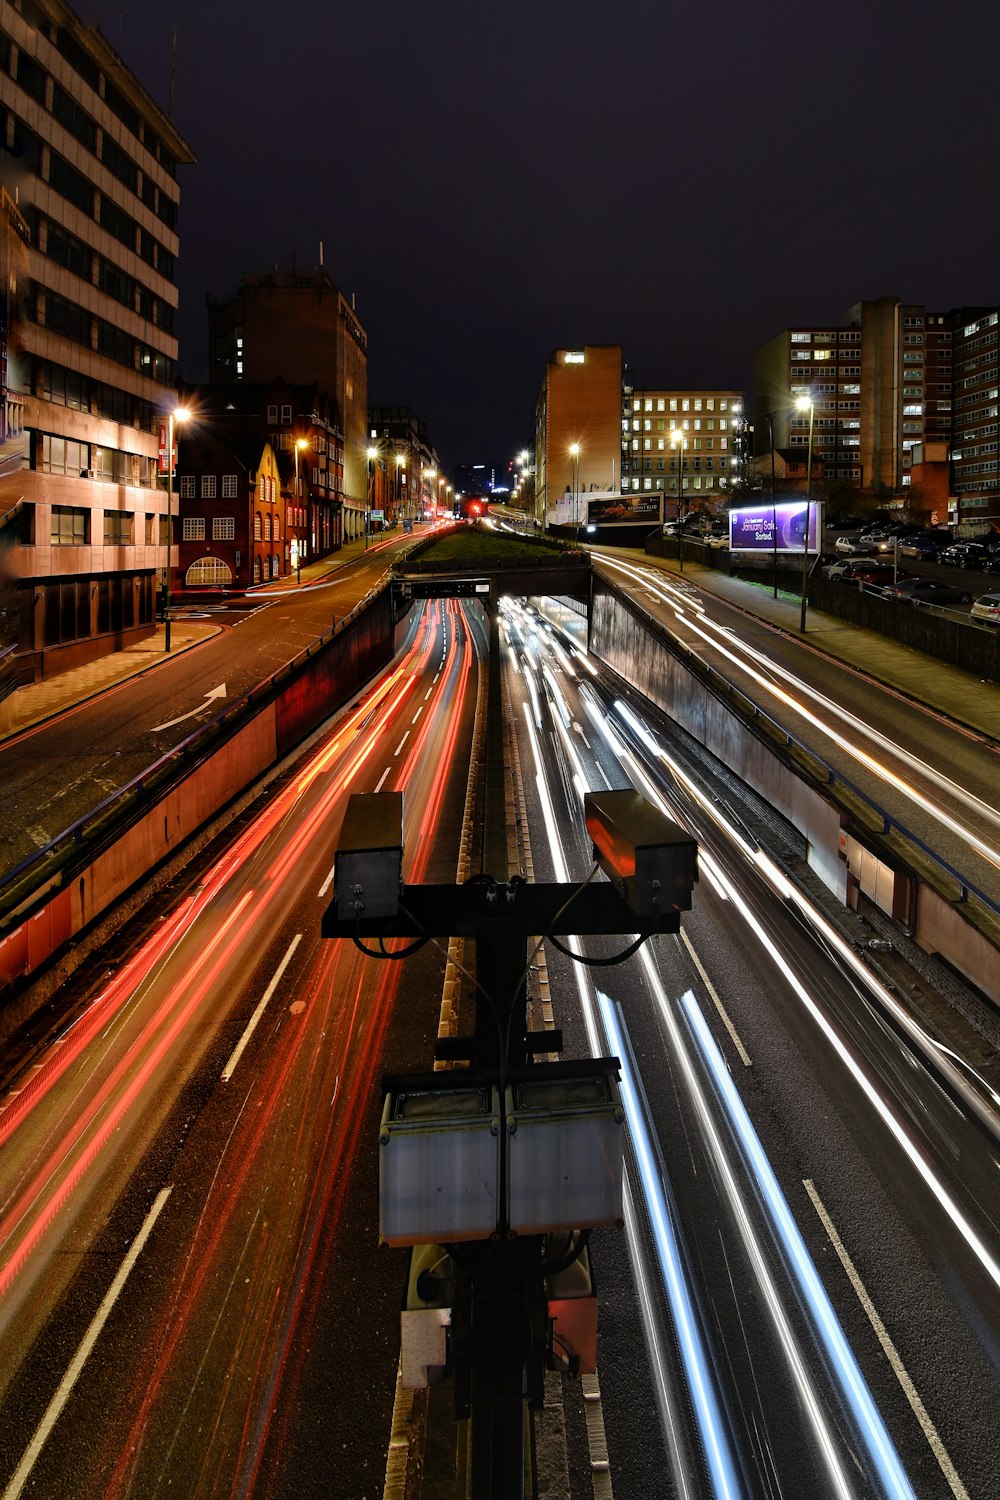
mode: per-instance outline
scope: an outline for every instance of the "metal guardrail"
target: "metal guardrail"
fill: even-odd
[[[602,575],[604,584],[633,616],[654,629],[674,655],[683,662],[686,669],[745,720],[749,719],[771,743],[780,743],[800,766],[811,766],[810,776],[831,790],[842,789],[841,802],[845,794],[868,811],[872,834],[883,837],[897,837],[911,846],[958,888],[958,904],[974,899],[990,917],[1000,923],[1000,904],[927,845],[923,839],[885,809],[872,797],[795,736],[749,695],[733,684],[720,672],[682,642],[670,636],[631,597]],[[739,701],[746,707],[740,710]]]
[[[11,914],[18,911],[35,896],[48,891],[68,864],[73,863],[84,849],[92,847],[95,853],[117,829],[177,780],[225,734],[229,734],[261,709],[281,686],[360,615],[389,584],[385,583],[370,591],[328,631],[202,725],[140,773],[58,834],[54,839],[0,877],[0,929]]]

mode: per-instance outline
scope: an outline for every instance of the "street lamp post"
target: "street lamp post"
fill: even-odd
[[[573,511],[577,529],[577,539],[579,543],[581,521],[579,513],[579,472],[580,444],[575,442],[570,445],[569,451],[573,459],[574,486],[573,493]]]
[[[773,597],[777,600],[778,590],[777,534],[776,513],[775,452],[774,447],[773,420],[774,414],[770,412],[765,416],[768,424],[771,468],[772,535],[773,563]]]
[[[376,466],[380,451],[375,446],[370,446],[367,450],[367,455],[369,466],[368,488],[367,495],[367,506],[364,518],[364,550],[367,551],[369,533],[371,526],[371,519],[373,491],[377,470]]]
[[[678,552],[679,571],[683,571],[684,566],[683,551],[683,457],[686,444],[682,429],[676,428],[671,435],[671,444],[677,451],[677,479],[678,493],[677,526]]]
[[[308,447],[308,441],[304,438],[296,438],[294,446],[295,480],[295,499],[297,515],[300,508],[300,492],[299,455],[301,451]],[[299,536],[296,552],[297,584],[301,585],[301,568],[302,540]],[[297,521],[297,527],[301,524]]]
[[[186,408],[178,407],[170,410],[168,414],[168,451],[167,455],[168,499],[166,556],[166,583],[164,607],[165,651],[169,652],[171,648],[171,558],[173,527],[173,504],[174,438],[176,423],[182,423],[187,420],[190,414]]]
[[[803,539],[803,554],[800,621],[800,631],[804,633],[806,628],[807,591],[808,573],[808,551],[811,510],[811,481],[813,442],[814,402],[810,397],[802,396],[797,398],[796,405],[801,412],[808,409],[809,417],[807,459],[806,507],[805,533]]]

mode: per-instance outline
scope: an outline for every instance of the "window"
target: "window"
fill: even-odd
[[[262,528],[261,517],[259,513],[255,513],[254,522],[254,541],[260,541],[262,537]]]
[[[222,483],[221,492],[222,498],[236,498],[238,493],[238,476],[234,474],[227,474],[222,476]]]
[[[270,515],[265,515],[263,519],[263,539],[267,541],[271,541],[271,519]]]
[[[194,475],[184,475],[180,477],[180,497],[186,499],[194,499],[196,490],[195,479]]]
[[[216,476],[213,474],[203,474],[201,477],[201,499],[216,499],[217,487]]]
[[[231,517],[214,517],[212,521],[212,541],[230,541],[235,539],[235,519]]]
[[[206,533],[204,517],[184,517],[182,525],[182,536],[184,541],[204,541]]]
[[[287,425],[291,423],[292,417],[292,411],[290,403],[281,405],[281,421],[282,425]]]
[[[53,506],[51,513],[50,541],[52,545],[86,545],[86,532],[88,512],[83,508],[60,506]]]
[[[104,544],[116,546],[132,545],[133,540],[133,514],[128,512],[110,511],[104,510]]]

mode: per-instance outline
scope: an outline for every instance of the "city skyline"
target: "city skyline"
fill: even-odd
[[[931,11],[898,17],[853,3],[839,9],[836,37],[822,18],[781,3],[756,25],[733,6],[677,18],[643,7],[626,24],[603,7],[566,14],[556,5],[508,7],[502,17],[473,13],[447,0],[418,17],[397,6],[336,17],[314,0],[295,0],[280,23],[257,2],[243,6],[239,27],[207,25],[204,7],[180,0],[167,16],[120,2],[86,9],[159,103],[169,108],[173,66],[173,118],[199,159],[181,178],[181,367],[189,380],[205,373],[205,296],[229,297],[243,271],[323,262],[369,329],[371,402],[410,405],[422,417],[447,464],[519,449],[530,439],[533,403],[553,347],[620,342],[637,386],[750,388],[754,350],[786,325],[836,319],[859,298],[892,295],[943,307],[997,303],[1000,287],[990,256],[998,210],[985,191],[997,111],[992,96],[964,90],[965,36],[973,27],[983,56],[999,30],[996,12],[979,3],[965,8],[966,29],[943,32]]]

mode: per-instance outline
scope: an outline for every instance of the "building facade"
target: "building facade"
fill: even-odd
[[[626,379],[622,395],[621,428],[621,492],[635,504],[657,498],[665,515],[676,516],[681,499],[685,508],[718,506],[741,475],[744,458],[744,436],[747,425],[744,394],[737,390],[634,390]]]
[[[0,521],[7,516],[14,533],[4,552],[19,595],[19,653],[37,676],[60,671],[152,631],[158,578],[166,578],[171,542],[166,494],[159,473],[164,413],[173,405],[176,357],[178,166],[195,161],[190,148],[97,30],[86,26],[62,0],[35,0],[31,7],[0,0],[0,177],[25,226],[23,284],[5,298],[6,326],[5,437],[0,482]]]
[[[214,383],[268,383],[277,372],[291,384],[313,384],[328,392],[336,405],[339,426],[343,435],[342,540],[347,542],[363,534],[368,489],[367,370],[367,334],[355,312],[353,301],[342,293],[322,265],[315,269],[242,274],[239,289],[226,301],[209,300],[209,379]]]
[[[535,441],[535,495],[536,517],[542,524],[568,496],[581,497],[592,492],[611,493],[619,489],[619,465],[621,456],[622,350],[619,345],[556,349],[548,361],[536,402]]]
[[[952,491],[956,500],[959,521],[989,521],[1000,529],[1000,470],[998,466],[1000,435],[1000,310],[994,309],[957,309],[953,316],[953,388]]]
[[[214,423],[210,431],[191,432],[187,427],[178,436],[178,493],[180,532],[178,579],[188,591],[250,587],[287,575],[293,544],[304,532],[304,519],[283,479],[279,457],[269,442],[260,439],[258,424],[240,417]]]
[[[771,444],[779,451],[808,445],[809,414],[796,408],[796,399],[805,396],[813,402],[813,449],[828,481],[838,481],[877,497],[904,496],[910,485],[914,450],[937,452],[951,442],[953,418],[953,314],[887,297],[858,302],[847,311],[841,324],[788,328],[757,350],[755,363],[754,453],[764,458]]]
[[[410,526],[447,509],[446,482],[440,470],[436,451],[429,438],[425,424],[407,406],[371,406],[368,413],[368,507],[370,528],[375,531],[401,524]]]

